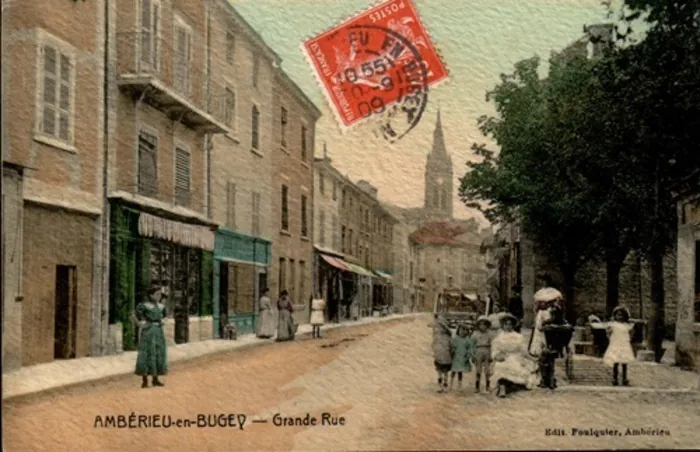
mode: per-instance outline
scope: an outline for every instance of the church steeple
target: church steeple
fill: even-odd
[[[435,128],[433,134],[433,140],[431,152],[428,154],[425,173],[425,196],[424,208],[434,217],[446,220],[452,218],[453,186],[453,170],[451,158],[446,149],[440,109],[438,108]]]

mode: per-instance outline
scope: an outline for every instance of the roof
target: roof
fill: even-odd
[[[314,103],[294,81],[281,67],[276,67],[275,75],[278,85],[286,87],[291,90],[291,94],[310,112],[315,120],[318,120],[322,114],[318,107]]]
[[[229,0],[221,0],[218,5],[225,7],[227,12],[229,12],[234,20],[243,27],[242,31],[250,37],[253,44],[257,46],[261,50],[267,54],[270,58],[278,64],[282,62],[281,57],[267,44],[259,33],[253,28],[233,5]]]
[[[455,247],[464,247],[475,246],[475,244],[465,241],[459,237],[470,231],[467,227],[448,222],[434,222],[427,224],[410,234],[409,239],[417,244],[424,245],[437,245]]]

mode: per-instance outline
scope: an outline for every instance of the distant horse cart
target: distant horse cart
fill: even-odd
[[[455,329],[460,325],[475,326],[476,321],[479,316],[484,314],[486,308],[485,303],[477,294],[467,294],[452,290],[445,290],[437,294],[434,307],[434,313],[443,316],[451,328]]]

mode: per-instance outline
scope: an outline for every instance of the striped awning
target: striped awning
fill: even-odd
[[[379,271],[375,271],[376,274],[382,278],[388,280],[386,281],[390,281],[392,280],[392,276],[386,273]]]
[[[348,262],[345,262],[348,268],[348,271],[355,273],[362,276],[373,276],[373,273],[358,265],[352,264]]]
[[[324,254],[320,254],[320,255],[323,259],[325,261],[330,265],[343,271],[349,271],[349,270],[346,263],[341,259],[332,257]]]

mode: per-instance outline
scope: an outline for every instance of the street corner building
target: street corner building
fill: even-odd
[[[677,263],[678,303],[678,320],[676,326],[676,362],[682,367],[700,371],[700,205],[697,198],[680,203],[679,208],[679,218]]]
[[[102,2],[60,3],[41,1],[13,2],[7,9],[3,4],[2,105],[3,204],[3,371],[54,360],[81,357],[99,352],[104,295],[101,282],[104,263],[103,235],[105,228],[103,209],[104,116],[104,19]]]

